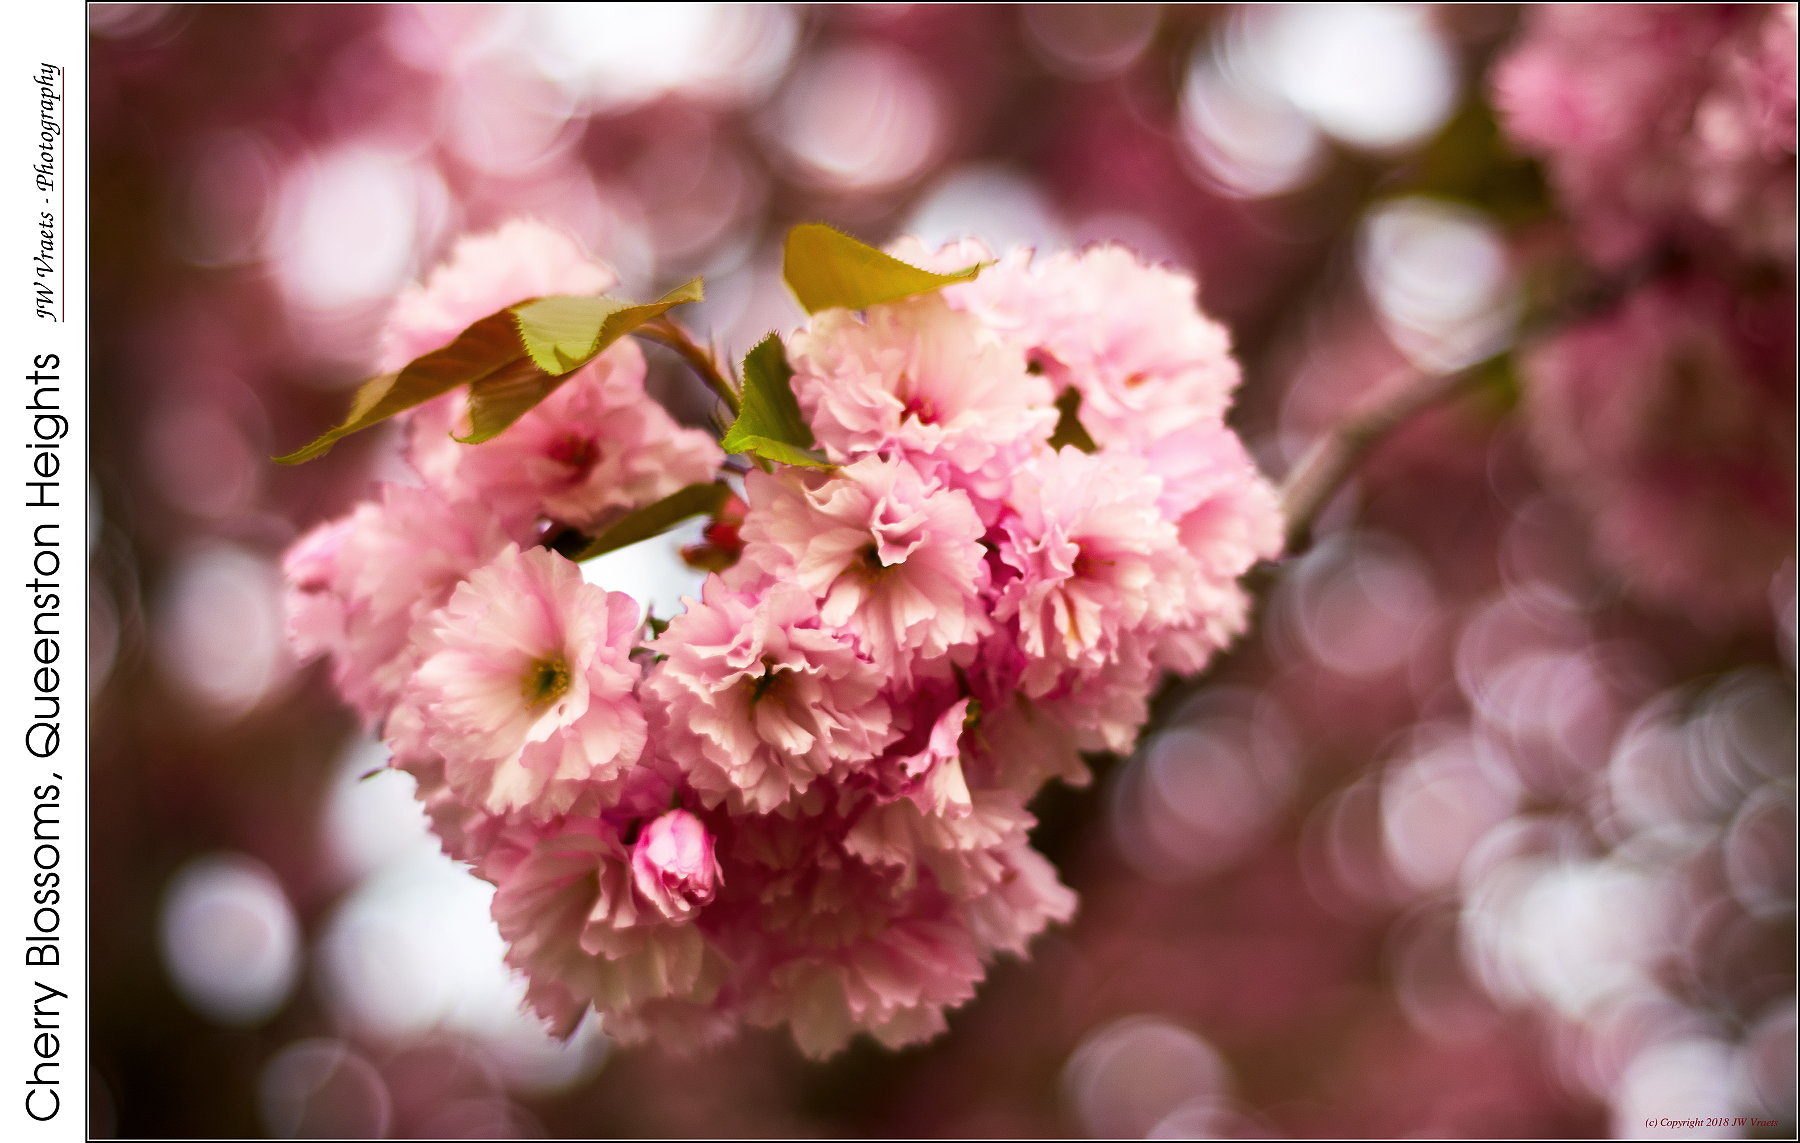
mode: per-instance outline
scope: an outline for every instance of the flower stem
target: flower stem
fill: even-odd
[[[712,351],[697,344],[686,330],[667,317],[661,317],[640,326],[635,332],[675,351],[715,393],[725,405],[734,419],[741,409],[741,399],[736,387],[719,368]]]

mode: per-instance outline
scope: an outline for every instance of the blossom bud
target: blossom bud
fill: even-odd
[[[680,550],[681,558],[690,566],[703,571],[720,572],[736,564],[744,545],[739,532],[749,507],[736,494],[728,496],[704,531],[702,542],[685,546]]]
[[[711,900],[722,877],[713,853],[714,841],[698,818],[687,810],[675,809],[648,824],[637,841],[631,859],[634,882],[640,896],[670,919],[683,919]]]

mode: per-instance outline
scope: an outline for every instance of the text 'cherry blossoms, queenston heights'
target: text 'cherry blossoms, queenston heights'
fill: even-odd
[[[722,439],[680,425],[644,392],[645,360],[631,332],[681,342],[668,312],[700,287],[640,306],[605,298],[615,279],[562,234],[518,221],[464,243],[393,309],[378,376],[335,435],[398,415],[412,475],[302,538],[286,556],[292,638],[304,653],[328,655],[336,687],[390,745],[392,765],[409,773],[447,851],[495,886],[492,911],[533,1007],[561,1034],[595,1010],[612,1036],[681,1046],[721,1039],[739,1025],[787,1026],[806,1053],[830,1054],[860,1030],[898,1046],[941,1032],[946,1009],[970,1000],[990,961],[1074,914],[1077,899],[1030,843],[1028,801],[1048,780],[1085,781],[1081,752],[1131,749],[1162,671],[1196,672],[1247,623],[1243,574],[1282,543],[1277,498],[1223,418],[1240,378],[1225,329],[1197,312],[1193,280],[1112,245],[1045,256],[901,242],[884,254],[821,226],[798,227],[788,244],[787,280],[811,316],[799,330],[755,347],[738,380],[684,342],[734,419]],[[658,532],[696,512],[711,521],[691,560],[712,574],[668,622],[646,618],[638,601],[584,581],[575,559]]]

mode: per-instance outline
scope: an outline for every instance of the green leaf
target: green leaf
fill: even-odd
[[[1054,403],[1059,412],[1059,418],[1048,444],[1053,448],[1060,448],[1066,445],[1071,445],[1088,454],[1098,451],[1098,446],[1077,417],[1081,399],[1080,391],[1072,386],[1064,389]]]
[[[606,297],[556,296],[533,300],[510,307],[525,354],[516,368],[506,369],[470,385],[470,433],[456,438],[463,443],[481,443],[498,435],[560,386],[568,374],[590,362],[620,338],[682,303],[702,300],[702,280],[696,277],[650,303],[634,304]]]
[[[780,340],[771,332],[746,355],[743,367],[743,390],[741,411],[720,442],[726,451],[750,453],[766,459],[792,465],[830,467],[823,454],[814,449],[814,437],[802,415],[791,388],[792,371]]]
[[[677,305],[702,298],[702,282],[696,278],[651,303],[636,305],[608,298],[560,296],[528,300],[479,319],[444,347],[419,357],[398,372],[374,378],[358,389],[345,420],[302,448],[275,460],[283,464],[297,464],[323,455],[338,440],[466,384],[470,390],[471,432],[458,440],[475,444],[492,438],[549,395],[569,373],[588,362],[620,338]]]
[[[831,462],[818,450],[800,448],[779,440],[747,434],[740,437],[740,447],[728,450],[745,452],[779,463],[798,466],[827,468],[832,467]]]
[[[731,492],[730,487],[721,482],[690,485],[654,503],[627,515],[601,532],[570,558],[578,562],[594,558],[656,536],[695,516],[716,514]]]
[[[785,242],[783,275],[786,283],[809,314],[836,307],[859,309],[920,294],[974,278],[983,266],[976,265],[955,273],[941,274],[917,268],[823,224],[808,223],[794,226]]]

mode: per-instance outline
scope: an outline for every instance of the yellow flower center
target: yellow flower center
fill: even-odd
[[[571,679],[569,667],[561,655],[551,658],[534,660],[527,669],[521,689],[529,707],[536,708],[547,705],[562,697],[568,690]]]

